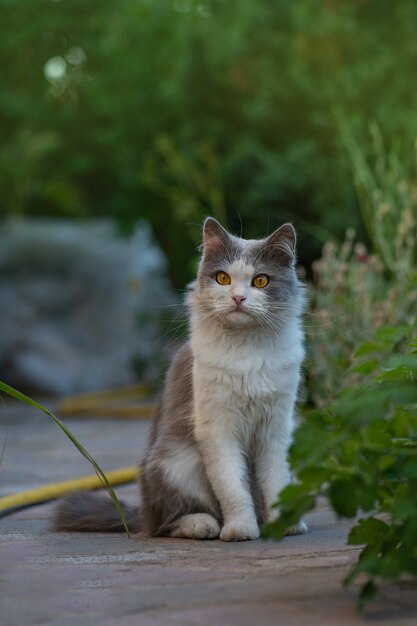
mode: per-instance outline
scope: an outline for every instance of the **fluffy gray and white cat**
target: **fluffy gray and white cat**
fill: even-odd
[[[202,256],[196,281],[191,284],[187,300],[190,317],[190,338],[177,352],[168,372],[158,415],[154,423],[140,481],[143,502],[140,509],[124,507],[131,530],[143,530],[151,535],[231,541],[249,540],[259,538],[259,525],[274,518],[278,514],[271,507],[281,489],[290,482],[290,474],[286,458],[294,425],[294,409],[304,353],[301,319],[303,307],[303,291],[294,271],[296,233],[290,224],[285,224],[264,240],[247,240],[231,235],[212,217],[204,222]],[[55,517],[55,528],[61,530],[123,530],[111,499],[81,491],[63,500],[58,506]],[[288,531],[294,534],[304,532],[307,526],[302,522]]]

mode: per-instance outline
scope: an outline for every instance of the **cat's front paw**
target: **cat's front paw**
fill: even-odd
[[[257,521],[235,520],[225,524],[222,529],[220,535],[220,539],[223,541],[242,541],[258,539],[260,535],[259,527],[256,522]]]
[[[295,535],[304,534],[308,532],[308,528],[304,521],[300,520],[298,523],[293,525],[289,527],[288,528],[285,534],[288,536]]]

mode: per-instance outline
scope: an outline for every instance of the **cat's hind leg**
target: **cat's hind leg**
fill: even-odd
[[[217,537],[220,532],[218,520],[222,520],[220,508],[212,492],[204,471],[200,455],[195,445],[175,440],[168,448],[155,448],[145,464],[144,471],[141,482],[143,497],[144,525],[149,535],[179,537],[201,539],[211,539]]]
[[[178,538],[199,539],[214,539],[218,537],[220,533],[220,527],[218,522],[212,515],[205,513],[194,513],[192,514],[187,514],[180,517],[173,523],[169,532],[169,536]]]

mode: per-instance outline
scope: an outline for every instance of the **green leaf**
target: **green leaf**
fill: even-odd
[[[361,519],[350,531],[348,537],[348,543],[351,545],[369,544],[367,545],[372,546],[379,544],[382,540],[386,539],[389,533],[389,526],[381,520],[374,517],[371,517],[366,519]]]
[[[287,530],[290,525],[297,523],[298,519],[296,513],[282,515],[275,521],[270,523],[264,524],[261,529],[261,538],[270,538],[276,540],[280,540],[284,537]]]
[[[411,461],[405,464],[403,468],[404,474],[404,475],[408,477],[408,478],[417,479],[417,458],[415,461]]]
[[[378,592],[378,588],[373,580],[369,580],[362,588],[359,595],[358,602],[358,607],[361,611],[367,603],[373,599],[374,599]]]
[[[308,494],[308,490],[304,484],[290,484],[285,487],[279,494],[279,500],[278,504],[288,503],[293,504],[299,500],[304,498]]]
[[[333,468],[331,466],[327,467],[313,467],[309,466],[301,470],[298,474],[298,480],[305,486],[310,488],[314,486],[319,487],[329,479],[333,472]]]
[[[356,564],[343,580],[343,584],[347,586],[351,584],[357,576],[359,574],[371,570],[372,572],[372,568],[376,568],[378,564],[378,559],[379,547],[372,546],[366,545],[362,550],[359,555],[357,564]]]
[[[378,560],[378,566],[374,571],[375,574],[387,579],[399,577],[402,573],[407,572],[416,575],[417,573],[417,559],[414,558],[408,546],[401,545],[397,546],[393,546],[389,549],[385,550]]]
[[[381,344],[374,341],[368,341],[359,345],[359,347],[354,351],[353,356],[354,359],[373,353],[380,352],[382,348]]]
[[[398,405],[405,405],[417,402],[417,383],[405,381],[397,384],[373,385],[365,385],[359,388],[346,390],[335,402],[333,406],[338,414],[346,419],[347,425],[351,426],[364,424],[387,415],[389,409]]]
[[[413,370],[417,370],[417,354],[410,354],[406,355],[395,355],[389,358],[383,368],[384,371],[389,371],[397,369]]]
[[[8,436],[8,432],[6,429],[6,433],[4,438],[1,452],[0,457],[0,467],[1,467],[3,460],[5,450]]]
[[[43,406],[17,390],[1,381],[0,382],[0,391],[1,391],[21,401],[38,409],[52,418],[83,456],[90,462],[101,481],[111,497],[118,511],[127,534],[130,536],[128,528],[121,505],[110,483],[102,469],[94,459],[64,424],[53,413]]]
[[[395,465],[396,461],[394,457],[388,454],[385,454],[378,460],[377,465],[378,469],[383,473],[390,469]]]
[[[316,501],[316,496],[308,491],[304,485],[300,484],[287,486],[279,495],[279,500],[272,507],[280,509],[280,515],[278,519],[263,526],[261,536],[279,540],[284,536],[289,526],[297,523],[304,514],[314,508]]]
[[[354,363],[354,364],[350,366],[348,371],[354,373],[362,374],[366,376],[375,371],[379,364],[378,360],[372,359],[362,361],[358,363]]]
[[[376,501],[378,497],[378,488],[377,484],[366,483],[362,482],[356,484],[356,495],[358,507],[365,511],[369,511],[375,507]]]
[[[417,559],[417,517],[413,516],[412,518],[405,521],[404,525],[400,528],[398,532],[401,533],[401,538],[404,544],[412,548],[413,557]]]
[[[382,343],[386,347],[392,346],[397,343],[402,339],[408,336],[410,331],[409,327],[405,325],[399,326],[383,326],[375,332],[373,337],[376,342]]]
[[[397,520],[398,519],[403,520],[417,516],[417,497],[413,497],[408,493],[404,494],[394,498],[393,505],[395,509],[394,513]]]
[[[338,516],[343,517],[351,518],[356,515],[358,507],[356,492],[356,486],[354,480],[342,479],[334,481],[330,486],[328,492],[329,498],[334,509]]]

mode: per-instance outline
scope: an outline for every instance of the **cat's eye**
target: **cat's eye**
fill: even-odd
[[[253,278],[252,283],[253,286],[261,289],[266,287],[269,283],[269,278],[267,275],[263,274],[258,274]]]
[[[229,275],[225,272],[221,271],[217,273],[215,277],[217,283],[221,285],[228,285],[231,283],[231,279]]]

